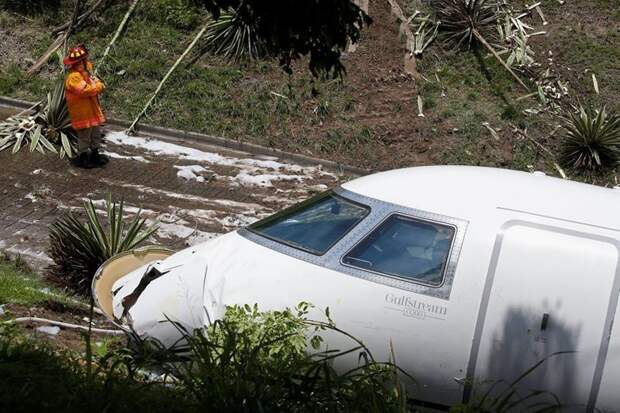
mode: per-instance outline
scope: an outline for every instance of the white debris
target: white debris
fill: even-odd
[[[38,202],[37,201],[37,199],[35,195],[32,192],[25,195],[24,198],[29,200],[34,203]]]
[[[3,316],[5,314],[4,305],[0,305],[0,316]]]
[[[188,180],[194,180],[198,182],[204,182],[205,178],[198,174],[203,173],[209,171],[202,166],[198,165],[184,165],[182,166],[174,166],[174,168],[179,169],[177,176],[183,179]]]
[[[141,162],[146,163],[150,163],[150,161],[141,156],[129,156],[123,155],[108,151],[103,151],[102,153],[107,156],[111,158],[118,159],[132,160]]]
[[[51,336],[57,336],[60,331],[60,327],[56,326],[41,326],[36,328],[36,331],[41,332],[47,334]]]
[[[32,172],[33,175],[37,175],[41,173],[42,171],[42,169],[37,169]]]
[[[273,187],[273,181],[295,181],[302,182],[305,176],[296,175],[274,174],[267,174],[251,175],[246,171],[242,171],[233,178],[237,180],[242,184],[240,185],[250,186]]]
[[[184,160],[200,162],[223,166],[230,166],[256,173],[256,169],[285,170],[290,172],[303,173],[309,175],[313,173],[336,178],[333,174],[322,171],[320,167],[302,167],[298,165],[283,163],[270,159],[263,160],[259,159],[241,158],[235,158],[221,155],[217,153],[204,151],[171,143],[146,138],[129,136],[122,132],[114,132],[107,135],[106,139],[110,142],[119,145],[124,145],[136,147],[160,155],[177,157]],[[306,177],[300,174],[300,180]]]

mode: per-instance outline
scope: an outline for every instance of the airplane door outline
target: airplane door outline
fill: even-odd
[[[619,298],[618,293],[620,286],[620,241],[610,237],[573,230],[534,222],[517,219],[507,221],[500,229],[496,237],[481,299],[467,371],[467,378],[463,393],[463,401],[467,402],[472,398],[473,386],[481,343],[482,335],[484,328],[493,285],[506,232],[512,227],[521,226],[602,242],[615,246],[618,252],[618,257],[610,294],[607,303],[607,309],[591,386],[586,411],[591,413],[595,407],[607,354],[609,347],[609,339]]]

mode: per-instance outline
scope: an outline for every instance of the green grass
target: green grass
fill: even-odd
[[[189,69],[183,65],[170,79],[142,122],[206,133],[314,155],[373,169],[386,169],[410,165],[416,157],[390,157],[392,135],[411,136],[411,145],[417,150],[416,141],[431,137],[423,163],[454,163],[495,166],[527,170],[534,168],[556,173],[531,142],[523,141],[511,131],[514,125],[527,130],[531,137],[544,142],[558,120],[551,115],[525,116],[523,110],[537,105],[535,99],[515,100],[525,93],[486,50],[478,56],[473,52],[447,53],[436,43],[417,63],[425,79],[406,86],[423,97],[425,118],[418,118],[408,109],[416,106],[416,99],[387,101],[383,107],[380,101],[356,102],[356,96],[363,95],[358,88],[370,87],[380,96],[381,82],[351,85],[347,78],[342,82],[312,79],[301,61],[297,72],[290,77],[282,72],[274,60],[242,64],[229,64],[217,58],[205,57]],[[101,100],[108,116],[131,120],[138,114],[166,72],[202,25],[205,16],[191,13],[190,0],[154,0],[140,4],[100,73],[108,87]],[[620,36],[614,28],[620,19],[615,0],[575,0],[559,6],[556,0],[544,0],[543,7],[551,25],[548,36],[535,37],[533,44],[539,60],[545,62],[547,50],[552,49],[555,66],[570,83],[571,96],[585,103],[604,103],[612,111],[620,111],[620,47]],[[54,63],[43,69],[40,75],[29,79],[23,74],[24,65],[0,63],[0,94],[31,100],[39,99],[60,72]],[[31,35],[23,40],[28,58],[35,59],[49,45],[49,27],[68,18],[73,2],[63,0],[58,16],[32,15],[26,19],[0,10],[0,22],[28,29]],[[75,36],[74,41],[86,41],[93,53],[95,65],[127,9],[126,2],[117,2],[107,10],[105,16]],[[357,109],[363,106],[369,113],[390,111],[402,122],[386,122],[385,118],[367,117]],[[594,94],[590,72],[595,71],[601,88],[601,96]],[[487,122],[500,133],[501,141],[495,141],[481,122]],[[358,64],[350,70],[351,78],[364,69]],[[577,14],[589,15],[589,20],[577,23]],[[556,150],[556,141],[547,142],[550,150]],[[411,12],[412,2],[404,2],[403,7]],[[407,150],[401,139],[399,150]],[[382,70],[373,69],[378,77]],[[594,23],[603,19],[605,24]]]
[[[42,279],[25,265],[19,258],[11,260],[4,256],[0,256],[0,304],[16,304],[26,306],[30,306],[52,302],[56,302],[73,308],[77,304],[65,294],[52,288],[41,280]]]

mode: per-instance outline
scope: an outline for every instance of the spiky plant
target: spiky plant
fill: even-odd
[[[76,151],[75,147],[77,138],[72,128],[64,93],[64,83],[60,80],[47,96],[46,105],[41,109],[36,107],[34,115],[23,114],[15,115],[0,123],[0,151],[11,148],[13,154],[28,146],[31,152],[36,151],[44,154],[46,150],[59,154],[62,159],[67,154],[70,158]]]
[[[489,43],[497,37],[496,27],[500,17],[497,1],[491,0],[434,0],[433,4],[436,10],[437,18],[440,22],[440,31],[444,39],[454,48],[464,48],[468,49],[480,45],[482,37]]]
[[[502,48],[498,45],[502,40],[498,28],[502,19],[506,17],[506,12],[496,0],[434,0],[432,4],[436,12],[436,17],[439,22],[439,31],[442,37],[448,45],[456,49],[477,49],[485,47],[524,89],[529,90],[529,88],[504,60],[500,56],[497,50]]]
[[[158,229],[156,223],[147,227],[145,219],[140,217],[140,210],[126,227],[123,200],[119,203],[113,202],[109,194],[105,202],[106,219],[105,228],[100,220],[92,200],[85,202],[83,206],[87,221],[83,222],[71,212],[62,217],[50,226],[50,243],[49,254],[53,262],[46,270],[47,278],[57,284],[79,293],[87,294],[90,290],[92,279],[97,269],[108,259],[122,252],[132,250],[150,238]]]
[[[222,56],[230,60],[256,59],[265,56],[265,48],[254,27],[233,11],[229,11],[221,14],[217,20],[213,20],[208,26],[205,36],[205,42],[199,55],[209,54]]]
[[[563,138],[559,161],[565,166],[576,170],[598,170],[616,166],[620,160],[620,117],[616,114],[608,115],[605,106],[595,109],[580,107],[577,113],[571,112],[563,118],[563,127],[565,131]]]

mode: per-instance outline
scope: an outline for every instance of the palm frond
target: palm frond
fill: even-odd
[[[209,54],[222,56],[230,60],[256,59],[262,57],[266,54],[265,48],[254,27],[249,23],[244,20],[233,11],[221,13],[217,20],[213,20],[208,26],[204,43],[199,55]]]

